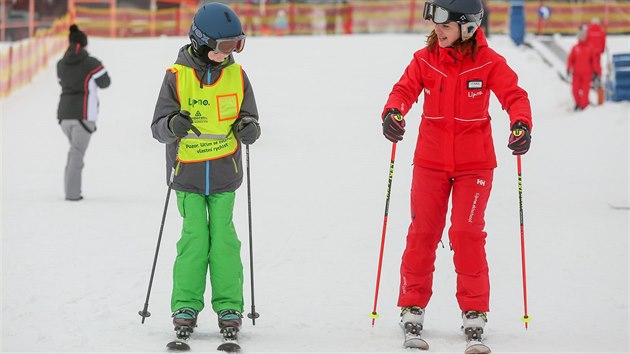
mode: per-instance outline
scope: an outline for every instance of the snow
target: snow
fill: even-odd
[[[422,102],[408,114],[406,138],[398,144],[376,323],[373,328],[368,314],[372,311],[391,144],[382,137],[379,116],[389,91],[425,38],[421,34],[249,38],[245,51],[237,56],[253,83],[261,116],[262,138],[250,148],[256,309],[261,316],[253,327],[247,318],[242,331],[243,353],[404,353],[397,305],[398,271],[407,228],[411,165]],[[166,193],[163,146],[151,137],[150,126],[154,105],[165,69],[172,63],[185,38],[125,39],[118,40],[91,38],[89,51],[104,62],[112,78],[112,86],[100,92],[102,114],[87,153],[83,190],[85,200],[76,203],[63,201],[62,179],[68,145],[55,119],[59,90],[54,71],[56,59],[27,86],[1,102],[2,110],[2,353],[161,353],[173,335],[170,314],[171,271],[181,222],[173,197],[169,206],[146,322],[137,314],[144,304]],[[630,102],[610,102],[575,113],[569,89],[532,49],[514,47],[507,36],[495,35],[489,42],[519,74],[521,85],[529,92],[534,116],[533,145],[523,160],[523,187],[528,296],[529,330],[524,330],[516,160],[506,147],[509,131],[507,115],[493,97],[491,108],[499,165],[495,172],[493,193],[486,212],[487,249],[492,289],[486,338],[495,353],[619,353],[628,351],[628,211],[611,209],[610,205],[628,207]],[[448,247],[438,249],[433,298],[427,309],[424,336],[434,353],[463,353],[464,346],[459,309],[454,298],[455,275]],[[243,244],[242,253],[246,274],[246,313],[251,310],[246,184],[237,193],[235,223]],[[201,314],[192,345],[194,352],[213,352],[220,340],[214,313],[208,308]],[[629,51],[627,35],[609,39],[610,52]]]

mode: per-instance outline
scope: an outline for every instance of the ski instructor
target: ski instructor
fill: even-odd
[[[244,50],[245,38],[239,18],[228,6],[220,3],[206,3],[198,10],[193,18],[189,33],[190,43],[180,48],[176,61],[166,72],[158,97],[151,126],[153,137],[166,145],[166,162],[168,182],[176,192],[178,209],[183,221],[181,237],[177,244],[177,256],[174,263],[171,307],[174,327],[179,339],[188,339],[197,323],[197,316],[205,307],[204,295],[206,287],[206,279],[209,272],[212,293],[211,308],[218,316],[218,324],[225,339],[234,341],[242,323],[243,301],[243,269],[240,252],[241,246],[232,220],[235,195],[243,180],[242,156],[243,144],[253,144],[260,135],[258,112],[253,90],[247,75],[235,61],[232,53]]]
[[[497,165],[492,136],[489,109],[490,92],[494,93],[509,117],[511,130],[507,146],[515,156],[525,154],[530,146],[532,123],[530,103],[527,94],[518,84],[518,77],[502,57],[489,47],[480,25],[483,14],[482,2],[478,0],[427,0],[424,5],[423,19],[434,22],[434,28],[427,38],[425,47],[415,52],[411,61],[389,95],[381,116],[384,136],[394,144],[402,140],[405,129],[405,116],[423,91],[423,110],[415,152],[411,194],[411,221],[402,258],[398,306],[402,308],[401,325],[405,331],[405,346],[427,349],[428,345],[421,337],[425,311],[431,297],[436,250],[444,229],[450,199],[452,203],[450,228],[448,233],[457,277],[457,299],[468,343],[467,353],[489,353],[490,349],[482,343],[481,335],[488,317],[490,289],[485,249],[486,235],[484,214],[492,187],[493,172]]]

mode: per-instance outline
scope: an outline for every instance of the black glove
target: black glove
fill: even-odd
[[[191,130],[199,137],[202,133],[193,125],[192,120],[188,111],[182,110],[179,113],[174,115],[170,118],[168,126],[171,131],[178,137],[182,138],[188,135],[188,131]]]
[[[247,145],[253,144],[260,136],[261,132],[260,127],[258,122],[255,118],[251,117],[242,117],[237,120],[233,125],[233,130],[235,135],[240,142]]]
[[[406,124],[403,116],[398,110],[394,109],[389,109],[386,114],[382,124],[383,130],[383,134],[387,139],[393,143],[397,143],[403,139],[403,135],[405,131],[405,126]]]
[[[523,155],[529,150],[531,142],[531,136],[529,131],[529,127],[525,124],[521,122],[516,122],[511,128],[511,133],[509,139],[508,148],[514,151],[511,153],[514,155]]]

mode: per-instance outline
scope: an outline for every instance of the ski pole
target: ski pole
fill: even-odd
[[[251,312],[246,316],[252,320],[252,325],[255,325],[255,319],[260,316],[255,310],[254,282],[253,255],[253,251],[252,224],[251,201],[251,187],[249,149],[249,145],[246,145],[246,160],[247,182],[248,206],[249,235],[249,242],[250,264],[251,295]]]
[[[370,315],[372,319],[372,328],[375,323],[375,319],[379,317],[377,310],[378,295],[379,291],[381,272],[383,255],[384,249],[388,215],[390,198],[394,167],[395,159],[396,147],[396,143],[392,144],[390,167],[389,170],[388,184],[386,196],[385,210],[384,215],[382,231],[382,237],[380,247],[379,260],[378,265],[375,292],[373,311]]]
[[[148,304],[152,287],[158,256],[162,237],[169,202],[172,188],[173,178],[173,172],[172,172],[169,180],[168,189],[161,222],[153,263],[147,292],[146,299],[144,304],[144,308],[138,312],[142,319],[142,324],[144,324],[146,317],[152,316],[148,310]]]
[[[523,288],[524,308],[524,316],[521,318],[524,323],[526,331],[527,330],[530,319],[528,315],[527,298],[526,272],[525,249],[525,238],[524,229],[523,210],[522,187],[522,176],[521,159],[521,155],[517,155],[518,184],[519,202],[520,224],[521,251],[522,265]]]

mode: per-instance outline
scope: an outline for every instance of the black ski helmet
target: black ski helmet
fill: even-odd
[[[210,47],[208,39],[219,40],[217,39],[236,37],[244,34],[240,20],[231,8],[222,3],[212,2],[203,5],[196,13],[191,24],[189,35],[194,53],[201,57],[207,55],[208,51],[215,48]]]
[[[427,2],[430,2],[454,13],[465,14],[478,14],[483,10],[483,6],[481,0],[431,0]]]
[[[457,24],[460,24],[461,33],[461,37],[463,41],[470,39],[474,34],[481,23],[483,15],[483,5],[481,0],[427,0],[426,3],[433,4],[446,10],[450,13],[452,17],[458,16]]]

